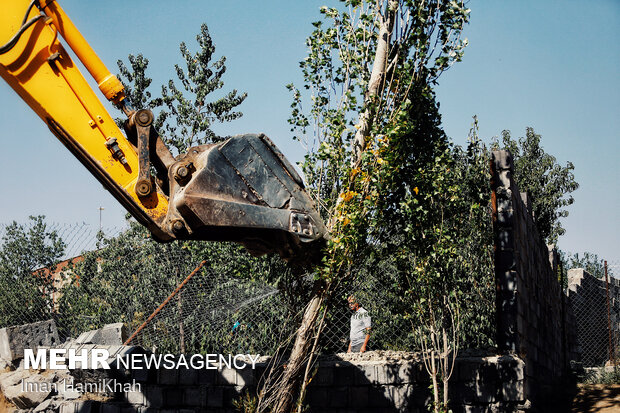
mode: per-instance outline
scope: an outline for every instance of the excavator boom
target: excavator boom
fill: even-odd
[[[322,244],[326,230],[298,174],[272,142],[264,135],[240,135],[219,143],[190,148],[186,153],[173,157],[153,126],[153,114],[148,110],[132,110],[125,103],[124,89],[120,81],[110,73],[55,0],[15,0],[4,4],[0,20],[0,69],[0,75],[38,115],[56,136],[138,221],[147,227],[157,240],[192,239],[240,242],[254,254],[277,252],[286,260],[301,261],[315,257]],[[63,43],[72,50],[97,83],[102,94],[128,116],[123,133],[118,127],[67,52]]]

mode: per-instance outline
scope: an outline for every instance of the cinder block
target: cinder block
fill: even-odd
[[[174,385],[178,384],[178,369],[169,369],[159,368],[158,371],[158,380],[159,384],[168,385]]]
[[[207,407],[220,407],[220,408],[224,406],[224,402],[223,387],[207,387]]]
[[[188,406],[202,407],[206,406],[206,397],[200,388],[196,387],[185,388],[184,404]]]
[[[459,382],[454,385],[450,387],[450,399],[453,403],[457,404],[473,404],[476,399],[476,381],[470,382]]]
[[[75,404],[73,403],[65,403],[60,406],[60,413],[75,413]]]
[[[460,381],[465,382],[474,381],[478,379],[478,375],[479,369],[482,363],[482,360],[478,358],[473,358],[461,359],[457,359],[458,377]]]
[[[250,386],[256,383],[254,375],[254,371],[251,367],[247,367],[237,370],[236,384],[243,386]]]
[[[330,406],[328,396],[328,390],[332,390],[325,387],[311,387],[313,388],[308,388],[307,399],[308,404],[315,410],[318,408],[322,408]]]
[[[206,369],[202,369],[198,371],[198,383],[201,384],[210,385],[214,385],[217,383],[217,379],[220,373],[216,370]]]
[[[396,382],[398,384],[408,384],[414,382],[416,371],[414,363],[403,363],[398,366],[398,370]]]
[[[516,271],[512,270],[506,271],[500,271],[496,272],[496,280],[497,288],[502,292],[512,292],[518,290],[517,285],[517,275]]]
[[[88,400],[86,401],[82,401],[75,403],[74,404],[75,412],[78,413],[91,413],[92,410],[93,412],[93,408],[94,402],[92,401]]]
[[[348,399],[349,387],[343,386],[341,387],[330,387],[328,394],[329,406],[333,408],[346,407],[348,404]]]
[[[163,388],[156,386],[150,386],[145,389],[146,390],[145,397],[145,402],[148,407],[159,408],[164,407],[164,401]]]
[[[409,385],[403,385],[399,386],[394,386],[391,388],[392,396],[393,403],[395,408],[400,411],[405,411],[409,408],[412,395],[413,386]]]
[[[97,330],[92,330],[82,333],[74,342],[78,344],[89,344],[112,345],[123,345],[128,337],[127,330],[123,323],[115,323],[113,324],[108,324]]]
[[[498,185],[505,188],[510,188],[512,183],[512,172],[509,170],[502,170],[497,172],[496,177],[498,181]]]
[[[524,380],[524,374],[525,366],[523,361],[512,356],[503,356],[499,358],[498,370],[499,378],[502,382]]]
[[[493,166],[495,170],[501,170],[505,169],[510,170],[513,168],[513,158],[511,153],[507,150],[495,150],[497,151],[492,151],[491,156]]]
[[[476,396],[475,398],[477,402],[488,404],[495,402],[497,399],[497,389],[495,381],[490,381],[478,380],[475,387],[476,389]]]
[[[138,382],[148,382],[151,377],[154,377],[154,374],[157,374],[156,370],[146,369],[147,368],[144,368],[140,369],[136,369],[131,371],[132,378],[133,378]]]
[[[517,269],[517,265],[515,256],[514,251],[505,251],[495,250],[495,263],[496,273],[501,270],[501,272],[515,270]]]
[[[486,406],[467,405],[463,406],[463,412],[466,413],[487,413],[491,411],[493,411]]]
[[[390,392],[388,386],[371,386],[368,391],[368,406],[373,407],[388,407],[392,405]]]
[[[48,347],[52,347],[59,344],[58,332],[54,320],[49,320],[18,326],[7,327],[0,329],[0,357],[8,362],[23,358],[23,348],[36,349],[41,346]]]
[[[186,368],[182,368],[178,370],[179,380],[179,384],[184,385],[192,385],[197,383],[198,381],[198,371],[194,369],[190,368],[184,369]]]
[[[116,404],[108,403],[102,403],[100,406],[100,412],[103,413],[120,413],[120,406]]]
[[[237,378],[238,374],[236,370],[232,369],[225,368],[220,371],[220,384],[236,385],[237,384]]]
[[[514,238],[512,229],[508,228],[500,228],[496,233],[496,239],[495,246],[503,250],[511,250],[515,248]]]
[[[348,364],[342,364],[334,366],[334,384],[340,386],[347,385],[351,385],[354,381],[354,371],[355,367],[353,365],[346,363]]]
[[[310,386],[329,386],[333,385],[334,381],[334,367],[330,365],[325,366],[319,366],[317,371],[311,382]]]
[[[357,385],[367,385],[376,384],[377,380],[376,366],[373,364],[368,365],[358,365],[354,372],[355,379],[354,382]]]
[[[397,382],[399,371],[399,364],[385,364],[383,365],[377,365],[376,368],[377,380],[377,384],[393,384]]]
[[[515,221],[514,218],[514,214],[515,216],[513,209],[506,209],[501,211],[497,211],[496,219],[496,223],[501,227],[509,227],[513,226]]]
[[[102,403],[100,407],[100,412],[103,413],[120,413],[120,406],[116,404],[108,403]]]
[[[129,392],[125,392],[125,398],[129,404],[140,406],[145,404],[144,396],[142,392],[138,391],[133,391]]]
[[[498,366],[497,359],[485,359],[481,364],[478,373],[478,380],[486,382],[494,382],[498,381],[499,376],[498,375]]]
[[[502,385],[502,400],[509,402],[521,402],[525,401],[524,383],[524,380],[505,382]]]
[[[184,393],[183,389],[180,387],[176,387],[174,388],[168,388],[164,389],[164,405],[167,407],[179,407],[183,405],[183,401]]]
[[[368,398],[369,386],[355,386],[349,388],[349,407],[366,407],[368,404]]]

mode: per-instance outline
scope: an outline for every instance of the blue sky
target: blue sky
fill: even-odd
[[[568,218],[562,222],[568,233],[559,242],[560,248],[573,252],[591,251],[620,264],[618,211],[620,203],[617,157],[620,152],[620,45],[620,1],[600,0],[595,2],[561,1],[471,1],[467,5],[472,9],[471,21],[464,34],[470,41],[463,60],[441,76],[438,93],[445,130],[456,143],[464,144],[474,115],[478,116],[481,136],[486,142],[506,128],[516,137],[523,136],[528,125],[543,136],[542,146],[563,164],[570,160],[575,164],[575,176],[580,185]],[[149,59],[155,92],[174,75],[173,66],[179,59],[178,44],[184,40],[193,51],[201,22],[207,23],[217,47],[216,54],[227,56],[226,91],[234,88],[249,94],[241,109],[244,118],[215,129],[222,134],[263,132],[270,136],[292,161],[300,160],[304,151],[292,138],[286,120],[289,114],[290,96],[284,86],[289,82],[301,83],[298,62],[305,57],[304,39],[311,31],[311,22],[319,18],[318,7],[331,3],[314,1],[241,1],[220,2],[192,1],[158,2],[138,0],[133,2],[61,0],[61,5],[111,70],[117,73],[116,60],[141,52]],[[125,211],[49,132],[47,128],[3,81],[0,85],[0,113],[2,148],[0,152],[0,182],[4,195],[0,207],[0,222],[23,221],[31,214],[45,214],[50,221],[99,225],[99,206],[103,207],[104,226],[123,226]]]

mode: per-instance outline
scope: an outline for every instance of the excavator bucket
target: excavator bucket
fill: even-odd
[[[323,244],[326,229],[311,199],[305,190],[302,179],[269,138],[264,135],[248,134],[233,137],[220,143],[190,148],[170,170],[170,206],[167,220],[172,230],[178,238],[204,239],[218,241],[235,241],[241,243],[252,253],[258,255],[277,251],[285,260],[302,261],[316,257]]]
[[[313,264],[318,258],[326,230],[298,174],[271,141],[265,135],[246,135],[234,137],[219,143],[194,147],[185,153],[174,158],[153,127],[153,114],[148,110],[133,110],[125,102],[125,94],[122,83],[110,73],[55,0],[14,0],[5,4],[0,19],[0,75],[49,127],[54,134],[138,221],[149,229],[155,238],[161,241],[188,239],[240,242],[253,254],[277,252],[287,261]],[[128,116],[123,133],[84,77],[65,46],[73,51],[98,85],[102,94]]]

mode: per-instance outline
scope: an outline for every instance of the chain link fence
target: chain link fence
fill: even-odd
[[[295,274],[277,257],[256,259],[234,244],[199,242],[156,243],[137,223],[124,228],[94,228],[85,224],[48,224],[38,217],[25,224],[0,224],[0,327],[25,324],[52,318],[56,321],[62,339],[77,337],[80,333],[111,323],[123,322],[134,335],[130,342],[158,352],[185,353],[213,352],[274,354],[280,345],[290,345],[313,282],[312,276]],[[351,313],[347,305],[347,297],[353,295],[372,317],[371,349],[416,351],[419,347],[420,327],[410,313],[411,305],[402,295],[395,269],[384,266],[361,267],[355,277],[338,283],[324,318],[321,349],[324,353],[345,352],[348,346]],[[583,270],[572,269],[568,273],[567,293],[572,302],[583,366],[590,367],[620,362],[620,262],[593,261]],[[473,292],[469,300],[463,303],[463,325],[467,334],[488,339],[493,335],[492,325],[494,308],[493,281],[489,278],[485,287]],[[484,347],[484,340],[477,341],[469,339],[470,347]]]
[[[576,321],[577,335],[582,364],[586,367],[598,367],[606,365],[616,365],[620,360],[620,263],[601,261],[583,268],[568,270],[568,291]]]
[[[122,322],[132,334],[131,343],[162,353],[245,353],[274,354],[281,345],[290,346],[313,283],[313,274],[297,275],[277,257],[253,258],[237,244],[192,241],[163,243],[154,242],[143,228],[135,223],[124,228],[93,228],[85,224],[73,225],[49,224],[38,218],[24,224],[0,225],[0,288],[3,292],[0,302],[0,328],[50,319],[55,319],[62,340],[76,337],[84,331],[99,328],[106,324]],[[407,309],[409,304],[402,295],[395,269],[386,266],[362,268],[354,278],[339,282],[324,318],[320,347],[323,353],[345,352],[348,346],[351,313],[347,305],[347,297],[353,294],[373,319],[370,349],[416,351],[419,345],[415,333],[419,330]],[[482,317],[492,324],[493,299],[490,294],[478,293],[470,301],[484,304],[487,313]],[[479,308],[472,308],[472,316],[480,316]],[[490,278],[485,291],[494,288]],[[479,326],[470,318],[463,323]]]
[[[269,273],[285,272],[285,267],[268,260],[255,260],[236,245],[204,242],[175,242],[164,244],[152,240],[147,232],[137,224],[124,228],[95,229],[85,224],[73,225],[45,223],[40,217],[23,224],[16,223],[0,225],[0,288],[3,293],[0,299],[0,327],[25,324],[48,319],[55,319],[61,340],[77,337],[81,333],[111,323],[123,322],[131,333],[142,327],[130,342],[158,352],[185,353],[214,352],[229,353],[246,352],[269,354],[294,331],[292,321],[299,309],[293,308],[273,283],[267,281]],[[177,287],[187,278],[182,288]],[[243,257],[233,261],[233,256]]]

